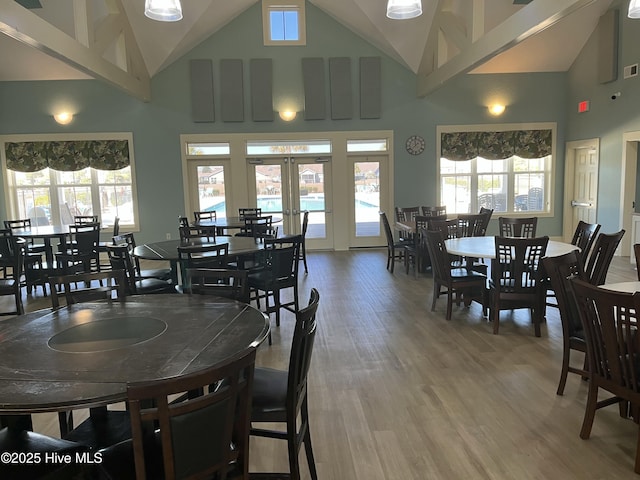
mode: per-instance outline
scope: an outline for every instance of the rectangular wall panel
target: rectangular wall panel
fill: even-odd
[[[325,66],[323,58],[302,58],[302,65],[304,96],[304,116],[305,120],[324,120],[326,116],[326,91]]]
[[[600,17],[597,27],[598,48],[597,69],[599,83],[608,83],[617,79],[618,59],[618,18],[619,20],[618,10],[609,10]]]
[[[380,57],[360,57],[360,119],[376,119],[381,117],[381,62]]]
[[[221,112],[222,120],[226,122],[240,122],[244,121],[244,101],[243,78],[243,64],[241,59],[224,59],[220,61],[221,75],[221,83],[220,87],[221,93]]]
[[[190,61],[190,76],[192,119],[195,122],[214,122],[215,118],[214,109],[214,99],[213,76],[212,59],[194,59]]]
[[[273,111],[272,86],[273,80],[272,63],[272,59],[250,59],[250,77],[251,99],[252,117],[253,121],[273,121],[274,116]]]
[[[351,119],[353,114],[353,101],[351,71],[351,59],[347,57],[337,57],[329,59],[330,88],[331,104],[331,117],[333,120],[346,119]]]

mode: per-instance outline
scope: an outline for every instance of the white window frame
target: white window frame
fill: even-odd
[[[7,215],[11,218],[18,218],[19,214],[17,192],[17,188],[13,171],[7,168],[5,145],[10,142],[61,141],[86,140],[128,140],[131,175],[131,185],[133,209],[133,223],[126,223],[120,222],[120,227],[125,227],[129,231],[139,231],[138,199],[137,195],[133,141],[133,135],[129,132],[113,132],[115,133],[63,134],[46,134],[0,135],[0,158],[4,180],[5,201],[7,206]],[[58,183],[56,172],[50,169],[50,183],[37,188],[48,188],[50,192],[52,223],[61,225],[62,221],[53,204],[58,197],[58,190],[62,187],[71,187],[72,184]],[[91,168],[91,189],[92,207],[94,212],[101,212],[100,204],[101,200],[100,186],[106,186],[113,185],[113,183],[98,183],[98,175],[97,170]],[[77,186],[85,187],[89,184],[83,183]],[[112,226],[107,223],[102,227]]]
[[[306,25],[305,4],[305,0],[262,0],[263,37],[264,46],[302,46],[306,45]],[[273,40],[271,37],[271,17],[270,13],[274,11],[296,11],[298,14],[298,40]]]
[[[514,179],[516,174],[522,174],[527,172],[514,172],[513,165],[513,157],[506,159],[508,163],[506,172],[509,189],[507,200],[507,211],[498,213],[503,216],[514,217],[526,217],[534,214],[538,217],[553,217],[555,208],[554,197],[557,157],[557,123],[503,124],[463,125],[438,126],[436,134],[437,176],[437,198],[442,199],[441,187],[442,183],[441,166],[441,138],[443,133],[498,131],[536,130],[552,130],[552,152],[545,168],[544,207],[542,211],[515,211],[513,204],[515,200],[515,194],[513,190]],[[477,165],[476,159],[471,159],[471,172],[465,175],[471,176],[470,201],[472,213],[479,210],[477,203],[478,180]],[[540,173],[538,169],[530,173]]]

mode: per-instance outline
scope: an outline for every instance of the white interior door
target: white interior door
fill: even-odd
[[[598,156],[595,148],[578,148],[575,153],[575,165],[574,178],[573,197],[571,204],[573,214],[572,228],[574,232],[580,220],[588,223],[596,223],[598,180]]]

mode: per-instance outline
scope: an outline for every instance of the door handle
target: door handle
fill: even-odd
[[[571,206],[574,207],[591,207],[592,205],[592,203],[588,202],[578,202],[574,200],[571,201]]]

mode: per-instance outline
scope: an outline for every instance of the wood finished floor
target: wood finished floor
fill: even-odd
[[[321,296],[318,318],[318,330],[311,369],[309,390],[311,430],[319,478],[323,480],[526,479],[637,479],[633,467],[638,426],[619,417],[616,406],[598,411],[590,440],[580,440],[579,435],[588,384],[570,374],[564,396],[555,395],[561,359],[561,330],[556,309],[548,308],[547,324],[542,326],[542,338],[534,337],[528,311],[502,312],[500,332],[496,337],[478,305],[455,307],[451,322],[444,319],[446,300],[442,296],[434,312],[430,312],[432,285],[430,273],[416,279],[397,263],[395,275],[385,270],[386,252],[378,249],[347,252],[310,252],[308,276],[300,275],[301,303],[306,302],[311,287],[317,287]],[[273,346],[261,345],[258,354],[258,365],[286,368],[294,315],[284,312],[281,327],[273,327]],[[251,438],[251,470],[287,471],[287,454],[283,441]],[[636,273],[627,257],[615,257],[607,281],[636,280]],[[52,435],[57,433],[57,418],[51,414],[36,415],[36,429]],[[27,310],[49,307],[49,300],[39,296],[27,299]],[[309,478],[304,453],[300,453],[304,480]],[[582,359],[576,354],[574,362],[581,365]]]

